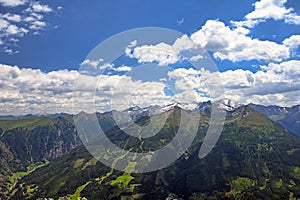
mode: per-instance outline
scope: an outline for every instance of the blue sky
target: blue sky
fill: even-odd
[[[252,88],[246,91],[228,91],[225,97],[232,98],[241,103],[246,103],[240,96],[246,95],[253,103],[272,104],[287,106],[299,104],[297,96],[299,92],[298,78],[295,74],[299,68],[300,20],[300,0],[270,0],[252,1],[230,0],[226,1],[214,0],[201,0],[143,1],[137,0],[123,1],[117,0],[105,1],[101,0],[83,1],[75,0],[71,1],[61,0],[34,1],[24,0],[0,0],[0,62],[2,66],[3,74],[11,74],[16,69],[19,78],[23,74],[39,74],[48,78],[57,72],[58,82],[68,82],[67,74],[74,74],[91,50],[101,42],[118,33],[131,29],[143,27],[161,27],[175,30],[187,35],[194,44],[208,50],[225,80],[225,88]],[[7,90],[7,96],[1,100],[4,113],[31,112],[51,112],[53,107],[60,97],[56,97],[62,90],[57,82],[55,87],[42,92],[40,98],[32,99],[37,94],[19,90],[18,95],[12,96]],[[269,88],[259,88],[258,85],[272,85],[272,79],[278,75],[278,68],[284,68],[276,84],[282,86],[282,91],[274,91]],[[11,84],[12,90],[18,88],[22,81],[14,82],[18,79],[10,78],[2,83],[3,87]],[[220,48],[220,43],[209,41],[213,39],[218,40],[217,34],[223,34],[222,42],[228,42],[232,45]],[[228,77],[235,77],[240,76],[242,80],[226,81]],[[69,111],[67,105],[53,110],[58,111]],[[257,86],[252,86],[250,82],[244,83],[251,76]],[[13,101],[20,102],[20,107],[11,108]],[[64,92],[65,101],[69,100],[71,94]],[[138,60],[144,56],[137,53],[134,57]],[[241,52],[243,47],[248,48],[250,52]],[[258,90],[270,91],[260,95]],[[47,101],[43,99],[47,94],[51,97]],[[268,44],[260,41],[267,41],[273,44]],[[236,44],[236,40],[244,41]],[[289,79],[294,85],[289,83]],[[43,82],[43,86],[48,84]]]
[[[39,35],[26,34],[15,47],[8,44],[7,46],[15,51],[19,49],[19,53],[11,55],[1,52],[0,58],[3,63],[27,67],[40,68],[45,71],[57,70],[62,68],[77,69],[86,56],[98,43],[115,34],[129,29],[149,26],[170,28],[187,34],[191,34],[200,28],[209,19],[217,19],[221,20],[227,24],[232,20],[240,20],[253,9],[252,4],[256,1],[248,1],[232,0],[228,1],[208,0],[200,1],[196,0],[188,1],[177,0],[173,1],[141,1],[137,0],[125,1],[116,0],[108,1],[90,1],[87,3],[79,0],[69,1],[44,1],[40,2],[53,8],[53,12],[45,14],[45,20],[48,25],[44,30],[39,31]],[[280,42],[289,35],[299,32],[298,27],[278,22],[274,23],[270,22],[259,25],[251,34],[255,37],[273,40]],[[23,6],[19,7],[1,7],[1,12],[21,13]],[[183,24],[179,23],[183,18]],[[61,10],[56,9],[61,6]]]

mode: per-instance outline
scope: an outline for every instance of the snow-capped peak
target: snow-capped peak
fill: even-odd
[[[242,105],[229,99],[223,99],[219,101],[218,100],[217,104],[220,109],[223,109],[227,111],[232,111],[241,106]]]
[[[176,102],[171,104],[170,104],[161,108],[164,111],[168,111],[176,107],[183,108],[181,109],[188,110],[195,110],[193,109],[197,108],[198,104],[196,103],[180,103]]]

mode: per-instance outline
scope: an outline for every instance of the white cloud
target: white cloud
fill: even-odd
[[[0,4],[3,6],[13,7],[21,5],[23,5],[28,1],[24,0],[0,0]]]
[[[44,15],[48,13],[54,11],[49,5],[41,4],[37,2],[30,3],[30,1],[18,0],[0,0],[0,4],[4,6],[8,6],[15,7],[13,6],[23,5],[27,7],[22,11],[18,11],[18,13],[7,13],[9,12],[0,13],[0,41],[1,41],[0,45],[3,45],[5,43],[8,48],[3,50],[4,53],[12,54],[12,52],[18,52],[16,42],[20,40],[16,38],[24,37],[25,34],[28,33],[35,35],[39,34],[38,30],[45,30],[48,24],[46,21],[43,21]]]
[[[106,63],[100,66],[98,66],[98,69],[101,70],[112,69],[114,65],[115,64],[108,63]]]
[[[16,22],[20,22],[21,20],[21,16],[17,14],[13,14],[7,13],[2,16],[3,18],[8,20],[11,21]]]
[[[127,66],[123,66],[125,65],[122,66],[117,68],[113,68],[113,70],[119,72],[130,71],[133,69],[131,67]]]
[[[5,48],[4,52],[9,54],[12,55],[18,53],[20,52],[18,51],[13,51],[12,49],[6,48]]]
[[[202,49],[210,50],[214,52],[214,57],[222,60],[227,59],[233,61],[233,62],[245,60],[254,60],[277,61],[281,61],[290,57],[289,49],[283,45],[281,45],[271,41],[262,41],[258,39],[253,39],[247,35],[250,30],[240,27],[233,29],[230,28],[220,21],[208,20],[204,26],[198,31],[191,36],[193,42],[199,45]]]
[[[129,66],[125,66],[125,65],[115,68],[114,65],[115,64],[108,63],[104,63],[104,60],[100,58],[101,59],[95,60],[93,60],[87,59],[82,62],[81,65],[83,67],[91,66],[93,68],[97,70],[97,69],[101,71],[104,70],[110,69],[114,71],[121,72],[130,71],[133,69]]]
[[[140,62],[157,62],[161,65],[165,65],[175,63],[182,59],[187,59],[181,56],[182,52],[193,49],[203,49],[212,51],[214,58],[223,60],[227,59],[234,62],[249,60],[255,60],[274,61],[279,62],[290,57],[290,49],[284,45],[274,42],[266,40],[264,41],[248,36],[250,30],[242,27],[234,28],[227,27],[223,22],[212,20],[208,20],[202,27],[202,28],[194,33],[189,37],[185,35],[175,41],[175,43],[171,45],[162,43],[155,45],[135,46],[133,49],[127,47],[126,54],[137,59]],[[199,57],[191,57],[193,60],[201,58]]]
[[[6,30],[6,34],[9,35],[18,35],[23,36],[24,33],[25,35],[28,31],[27,29],[18,27],[19,26],[13,25],[12,24],[8,26]]]
[[[27,17],[23,20],[26,22],[31,22],[36,20],[34,17],[30,16]]]
[[[0,75],[1,98],[0,96],[1,113],[12,113],[16,114],[35,113],[40,111],[51,112],[51,107],[56,111],[63,111],[66,106],[69,110],[72,95],[71,95],[73,83],[76,72],[64,70],[46,73],[41,72],[40,70],[30,69],[21,69],[16,66],[10,66],[1,64],[0,67],[1,74]]]
[[[175,92],[176,90],[175,97],[180,97],[182,100],[178,102],[189,103],[204,101],[222,98],[223,90],[222,79],[218,73],[211,72],[203,68],[199,70],[196,70],[192,68],[187,69],[183,68],[178,68],[173,71],[168,72],[168,78],[175,81]],[[191,94],[195,98],[188,98]],[[185,96],[185,101],[183,99]]]
[[[38,13],[31,12],[30,15],[32,16],[37,20],[41,20],[45,17],[41,14],[38,14]]]
[[[95,60],[91,60],[87,59],[82,62],[81,65],[89,65],[95,68],[97,68],[99,64],[103,62],[104,60],[100,58],[101,59]]]
[[[267,19],[272,18],[276,20],[282,19],[284,18],[286,14],[290,13],[292,10],[291,8],[287,8],[283,5],[288,1],[286,0],[261,0],[259,1],[258,1],[254,4],[255,8],[255,9],[253,12],[249,13],[244,17],[247,19]]]
[[[34,21],[31,23],[33,24],[28,27],[32,30],[39,30],[44,28],[45,26],[46,28],[46,23],[42,21]]]
[[[201,72],[197,70],[190,68],[191,69],[179,68],[175,70],[168,73],[169,78],[176,80],[175,83],[175,88],[178,90],[188,90],[198,88],[200,88],[201,84],[201,77],[200,79]]]
[[[262,66],[263,71],[259,71],[255,73],[249,71],[241,70],[231,70],[219,73],[222,78],[225,89],[225,97],[232,99],[240,103],[257,103],[258,100],[262,100],[259,104],[272,104],[285,106],[289,106],[297,104],[300,104],[300,100],[296,98],[293,95],[300,92],[300,60],[290,60],[292,61],[283,62],[279,64],[270,63],[268,66]]]
[[[163,43],[156,45],[150,45],[139,47],[134,48],[134,50],[132,54],[129,55],[132,57],[137,58],[139,63],[150,62],[159,62],[159,65],[166,65],[168,64],[177,62],[179,58],[178,58],[176,53],[175,55],[175,52],[168,50],[168,46]]]
[[[180,68],[168,73],[170,78],[175,80],[176,89],[184,91],[175,95],[183,97],[186,94],[195,95],[193,89],[198,89],[197,99],[208,99],[212,89],[209,87],[215,83],[223,84],[225,92],[223,95],[219,96],[219,98],[227,98],[241,104],[254,103],[269,105],[273,105],[290,106],[300,104],[299,96],[300,92],[300,60],[292,60],[277,64],[271,63],[266,66],[262,66],[262,70],[255,72],[240,69],[236,70],[230,70],[223,72],[210,72],[203,69],[199,71],[192,69],[188,69]]]
[[[200,60],[204,58],[203,55],[199,55],[201,54],[193,56],[189,59],[192,61],[196,61]]]
[[[296,91],[300,90],[300,61],[296,60],[289,61],[278,64],[271,63],[267,66],[263,66],[264,71],[260,71],[253,73],[248,71],[247,73],[240,71],[234,70],[236,71],[228,71],[221,74],[223,78],[224,84],[228,89],[235,88],[240,91],[244,94],[246,98],[252,95],[268,95],[279,94]],[[236,76],[236,79],[243,80],[244,84],[235,85],[229,81],[232,76]]]
[[[300,23],[300,16],[293,12],[293,8],[287,8],[285,5],[287,1],[288,0],[261,0],[254,3],[254,10],[251,12],[245,15],[245,20],[241,21],[232,21],[232,24],[238,27],[241,26],[252,28],[256,25],[268,19],[280,20],[284,20],[286,23],[299,25]]]
[[[19,27],[14,24],[12,24],[4,18],[8,18],[12,16],[13,15],[1,15],[0,18],[0,30],[2,34],[0,34],[0,38],[2,42],[0,45],[4,43],[3,42],[1,38],[9,37],[13,35],[16,36],[23,36],[26,32],[27,34],[28,30],[22,27]],[[16,41],[15,39],[14,41]]]
[[[156,45],[149,45],[137,46],[136,47],[137,43],[132,43],[126,48],[125,52],[129,57],[138,59],[138,62],[142,63],[145,62],[158,62],[158,64],[162,66],[175,63],[183,57],[180,56],[180,52],[188,49],[193,48],[193,44],[191,40],[187,35],[183,35],[183,36],[179,38],[171,45],[164,43],[160,43]]]
[[[135,81],[127,76],[120,76],[116,75],[110,76],[105,75],[91,76],[79,74],[79,72],[66,70],[54,71],[46,73],[36,69],[25,68],[21,69],[16,66],[10,66],[2,64],[0,67],[0,86],[1,90],[0,105],[0,113],[5,114],[45,113],[62,112],[72,113],[72,97],[77,102],[81,103],[73,110],[79,113],[83,109],[87,112],[93,112],[94,107],[92,106],[96,99],[96,107],[98,111],[103,111],[110,108],[107,102],[113,93],[114,104],[114,108],[120,110],[133,104],[144,105],[160,104],[167,105],[170,101],[170,97],[166,97],[164,93],[165,84],[158,82],[149,82]],[[74,89],[75,78],[77,81],[77,86],[75,92]],[[95,86],[97,86],[98,91],[95,93]]]
[[[131,77],[123,75],[101,75],[95,76],[83,75],[76,71],[62,70],[45,73],[38,69],[20,68],[16,66],[0,65],[0,86],[1,90],[0,103],[0,112],[3,114],[11,114],[67,112],[72,114],[72,98],[81,104],[75,106],[75,112],[79,112],[84,108],[88,112],[94,112],[94,101],[96,110],[103,111],[112,109],[109,104],[113,103],[113,109],[122,110],[133,105],[147,106],[152,105],[166,105],[175,101],[185,103],[193,103],[202,101],[206,101],[210,99],[210,92],[207,83],[212,84],[215,82],[224,84],[225,94],[220,97],[230,99],[239,103],[256,103],[268,105],[273,104],[285,106],[291,106],[300,103],[299,97],[300,93],[300,60],[293,60],[276,64],[272,63],[262,67],[263,71],[253,72],[246,70],[231,70],[223,72],[209,72],[203,69],[199,71],[194,69],[176,69],[168,74],[169,78],[175,80],[175,87],[174,96],[167,96],[164,91],[167,86],[167,80],[159,82],[145,82],[138,80],[132,80]],[[74,85],[76,79],[78,88],[74,91]],[[98,91],[94,90],[97,85]]]
[[[286,23],[291,24],[300,25],[300,16],[294,13],[289,13],[291,14],[286,15],[285,20]]]
[[[232,25],[233,24],[236,27],[243,27],[252,28],[259,24],[260,23],[265,22],[265,20],[261,19],[250,19],[252,20],[238,21],[230,21]]]
[[[16,34],[20,31],[18,31],[18,27],[15,25],[9,25],[9,27],[7,29],[7,33],[10,34]]]
[[[188,104],[192,105],[201,102],[205,102],[211,100],[211,98],[206,97],[197,92],[193,90],[186,90],[180,93],[175,94],[173,98],[175,99],[175,102],[179,102],[183,104]]]
[[[9,22],[5,20],[0,18],[0,30],[7,28],[9,26]]]
[[[285,39],[283,42],[284,45],[292,49],[297,49],[299,47],[300,43],[300,35],[293,35],[290,37]]]
[[[37,2],[33,3],[32,2],[31,6],[34,12],[46,12],[44,13],[52,12],[52,8],[50,6],[41,4]]]

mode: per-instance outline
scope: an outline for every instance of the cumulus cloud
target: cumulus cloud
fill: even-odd
[[[255,10],[251,12],[246,15],[245,18],[248,19],[267,19],[272,18],[276,20],[283,19],[285,15],[291,12],[292,10],[291,8],[287,8],[283,5],[288,1],[286,0],[261,0],[254,3]]]
[[[187,69],[183,68],[179,68],[175,70],[168,73],[169,78],[176,80],[175,84],[175,88],[178,90],[188,90],[192,88],[193,89],[202,87],[201,86],[201,76],[200,78],[201,72],[192,68]]]
[[[286,15],[285,20],[286,23],[291,24],[300,25],[300,16],[294,13],[289,13],[291,14]]]
[[[79,112],[83,110],[87,112],[104,111],[113,109],[122,110],[135,105],[143,106],[158,105],[167,105],[174,101],[191,104],[197,102],[206,101],[211,99],[211,93],[213,89],[209,85],[219,84],[223,84],[225,92],[218,98],[227,98],[240,103],[256,103],[268,105],[273,104],[284,106],[291,106],[300,103],[299,97],[300,93],[300,60],[292,60],[280,63],[271,63],[265,66],[262,66],[260,71],[254,72],[240,69],[236,70],[230,70],[223,72],[210,72],[204,69],[199,70],[191,69],[179,68],[169,72],[168,75],[169,80],[161,81],[151,81],[133,80],[132,77],[124,75],[101,75],[93,76],[81,74],[77,71],[64,70],[54,71],[46,73],[38,69],[20,68],[16,66],[0,65],[0,86],[1,90],[0,105],[2,114],[49,113],[58,112]],[[174,83],[173,95],[166,95],[165,89],[170,87],[170,81]],[[72,98],[77,104],[72,109]],[[74,91],[75,82],[77,84]]]
[[[204,69],[198,71],[191,68],[189,69],[179,68],[167,74],[170,78],[175,80],[176,89],[184,91],[184,95],[187,91],[194,92],[190,88],[197,89],[198,93],[209,94],[211,90],[207,83],[211,84],[216,83],[221,83],[224,87],[224,93],[218,98],[227,98],[241,104],[254,103],[269,105],[273,105],[290,106],[300,104],[300,100],[295,95],[300,93],[300,60],[291,60],[280,63],[271,63],[266,66],[261,66],[262,70],[256,72],[252,72],[248,70],[236,69],[238,70],[230,70],[223,72],[210,72]],[[200,95],[198,99],[202,99],[207,98],[207,95]]]
[[[72,71],[64,70],[45,73],[39,70],[33,69],[21,69],[16,66],[3,65],[0,65],[1,76],[0,81],[1,93],[0,102],[2,114],[8,113],[15,114],[36,113],[47,112],[52,112],[51,109],[55,112],[69,111],[67,110],[71,108],[72,86],[73,88],[74,79],[77,73],[76,71]]]
[[[241,21],[232,21],[232,24],[236,26],[242,26],[252,28],[256,25],[268,19],[280,20],[284,20],[286,23],[299,25],[300,23],[300,16],[293,12],[293,8],[287,8],[285,5],[287,1],[288,0],[261,0],[254,3],[254,10],[251,12],[245,15],[245,20]]]
[[[25,0],[0,0],[0,4],[3,6],[13,7],[23,5],[28,1]]]
[[[293,35],[290,37],[285,39],[283,42],[284,45],[292,49],[297,49],[299,47],[300,43],[300,35]]]
[[[132,58],[137,58],[139,63],[150,62],[159,62],[159,65],[165,65],[177,62],[179,59],[176,54],[172,51],[168,51],[168,47],[166,44],[162,43],[161,44],[155,45],[144,46],[140,47],[136,47],[133,52],[130,56]]]
[[[250,30],[242,27],[231,28],[220,21],[212,20],[208,20],[201,28],[189,37],[185,35],[175,41],[175,43],[170,45],[169,44],[161,43],[154,45],[135,46],[132,48],[127,48],[126,53],[128,56],[136,58],[140,62],[157,62],[161,65],[165,65],[175,63],[182,59],[186,59],[180,55],[184,51],[195,49],[203,49],[212,51],[214,58],[224,60],[226,59],[234,62],[241,61],[253,60],[274,61],[279,62],[290,57],[290,49],[286,46],[272,41],[264,40],[264,41],[248,36]],[[196,57],[192,56],[190,60],[201,59],[201,57]]]
[[[2,30],[8,27],[9,26],[9,22],[6,20],[0,18],[0,30]]]
[[[195,44],[199,45],[200,47],[214,52],[214,57],[222,60],[227,59],[233,61],[233,62],[245,60],[255,60],[278,61],[282,61],[282,60],[290,57],[289,49],[284,46],[271,41],[262,41],[258,39],[254,39],[248,36],[249,30],[241,27],[235,29],[231,29],[222,22],[212,20],[208,20],[204,26],[200,30],[193,34],[191,37]]]
[[[0,0],[0,4],[4,6],[8,6],[15,7],[13,6],[23,5],[22,8],[25,7],[25,9],[16,13],[12,13],[8,12],[0,13],[0,37],[1,45],[5,44],[6,48],[3,52],[10,54],[12,54],[19,51],[15,49],[16,47],[16,37],[20,38],[24,37],[26,33],[31,33],[34,35],[39,34],[39,30],[44,30],[48,25],[44,19],[43,21],[45,15],[49,13],[55,11],[48,5],[37,2],[30,3],[29,1],[17,0]],[[14,39],[14,41],[11,40]]]
[[[136,41],[135,41],[128,46],[125,51],[126,55],[127,55],[132,58],[136,58],[137,59],[139,63],[150,62],[158,62],[158,64],[162,66],[175,63],[179,60],[181,59],[180,52],[188,49],[193,48],[193,44],[189,37],[187,35],[183,35],[183,36],[179,38],[175,41],[173,45],[168,44],[164,43],[163,42],[155,45],[151,45],[135,46],[137,45]]]
[[[13,35],[23,36],[24,34],[28,32],[28,30],[22,27],[19,27],[14,24],[12,24],[4,18],[8,18],[11,16],[7,15],[3,15],[5,16],[0,16],[3,18],[0,18],[0,37],[5,37]]]
[[[95,68],[97,68],[100,63],[103,63],[104,60],[100,58],[101,59],[95,60],[93,60],[87,59],[82,62],[81,65],[89,65]]]
[[[19,34],[17,35],[24,36],[22,35],[28,32],[28,30],[26,29],[21,27],[21,28],[15,25],[9,25],[6,31],[7,34],[10,35],[14,35]]]
[[[81,74],[77,71],[64,70],[54,71],[46,73],[38,69],[22,68],[1,64],[0,67],[0,86],[1,90],[0,105],[1,114],[12,114],[65,112],[69,113],[82,111],[93,112],[95,107],[99,111],[104,111],[111,108],[108,103],[113,94],[114,109],[121,110],[131,105],[139,105],[166,104],[170,103],[170,97],[165,96],[164,89],[165,85],[160,82],[144,82],[137,80],[132,80],[132,78],[124,75],[120,76],[116,75],[109,76],[105,75],[92,76]],[[80,102],[72,109],[72,97],[75,102]],[[75,82],[77,84],[74,91]],[[95,94],[95,87],[97,90]]]
[[[300,100],[292,96],[300,92],[300,60],[291,60],[277,64],[275,63],[271,63],[266,66],[262,66],[262,70],[255,72],[255,73],[248,70],[229,70],[221,73],[217,72],[221,78],[222,78],[225,90],[224,98],[232,99],[240,103],[257,103],[270,105],[271,104],[275,104],[285,106],[289,106],[297,104],[300,104]],[[257,101],[261,100],[261,102]]]
[[[7,20],[15,22],[20,22],[21,20],[21,16],[17,14],[13,14],[7,13],[2,16],[2,17]]]
[[[52,12],[52,8],[50,6],[41,4],[38,2],[34,2],[36,3],[32,3],[31,6],[31,7],[34,12],[39,12],[37,13],[42,12],[46,12],[44,13]]]
[[[33,20],[32,25],[29,26],[29,29],[34,30],[40,30],[46,27],[46,23],[42,21],[34,21]]]
[[[123,66],[125,65],[118,67],[119,68],[114,68],[114,70],[118,72],[130,71],[133,69],[131,67],[127,66]]]

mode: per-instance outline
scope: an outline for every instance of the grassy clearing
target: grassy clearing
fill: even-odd
[[[125,173],[121,176],[120,176],[116,179],[111,182],[111,185],[115,186],[116,185],[121,189],[123,189],[127,188],[130,182],[133,178],[129,173]]]
[[[50,162],[46,161],[47,162],[43,163],[32,164],[27,167],[27,171],[25,172],[17,172],[13,174],[9,177],[9,183],[7,185],[7,189],[10,190],[11,190],[15,183],[16,183],[17,179],[21,178],[31,173],[35,170],[44,166]]]
[[[137,164],[137,162],[129,162],[125,169],[125,173],[121,176],[120,176],[116,179],[111,182],[111,185],[115,186],[116,184],[120,189],[124,189],[128,188],[129,184],[132,179],[134,179],[131,175],[130,173],[132,172]]]
[[[85,187],[91,183],[91,181],[88,182],[83,185],[79,186],[76,190],[74,194],[70,195],[69,199],[72,200],[77,200],[80,196],[81,198],[81,193],[85,188]]]

